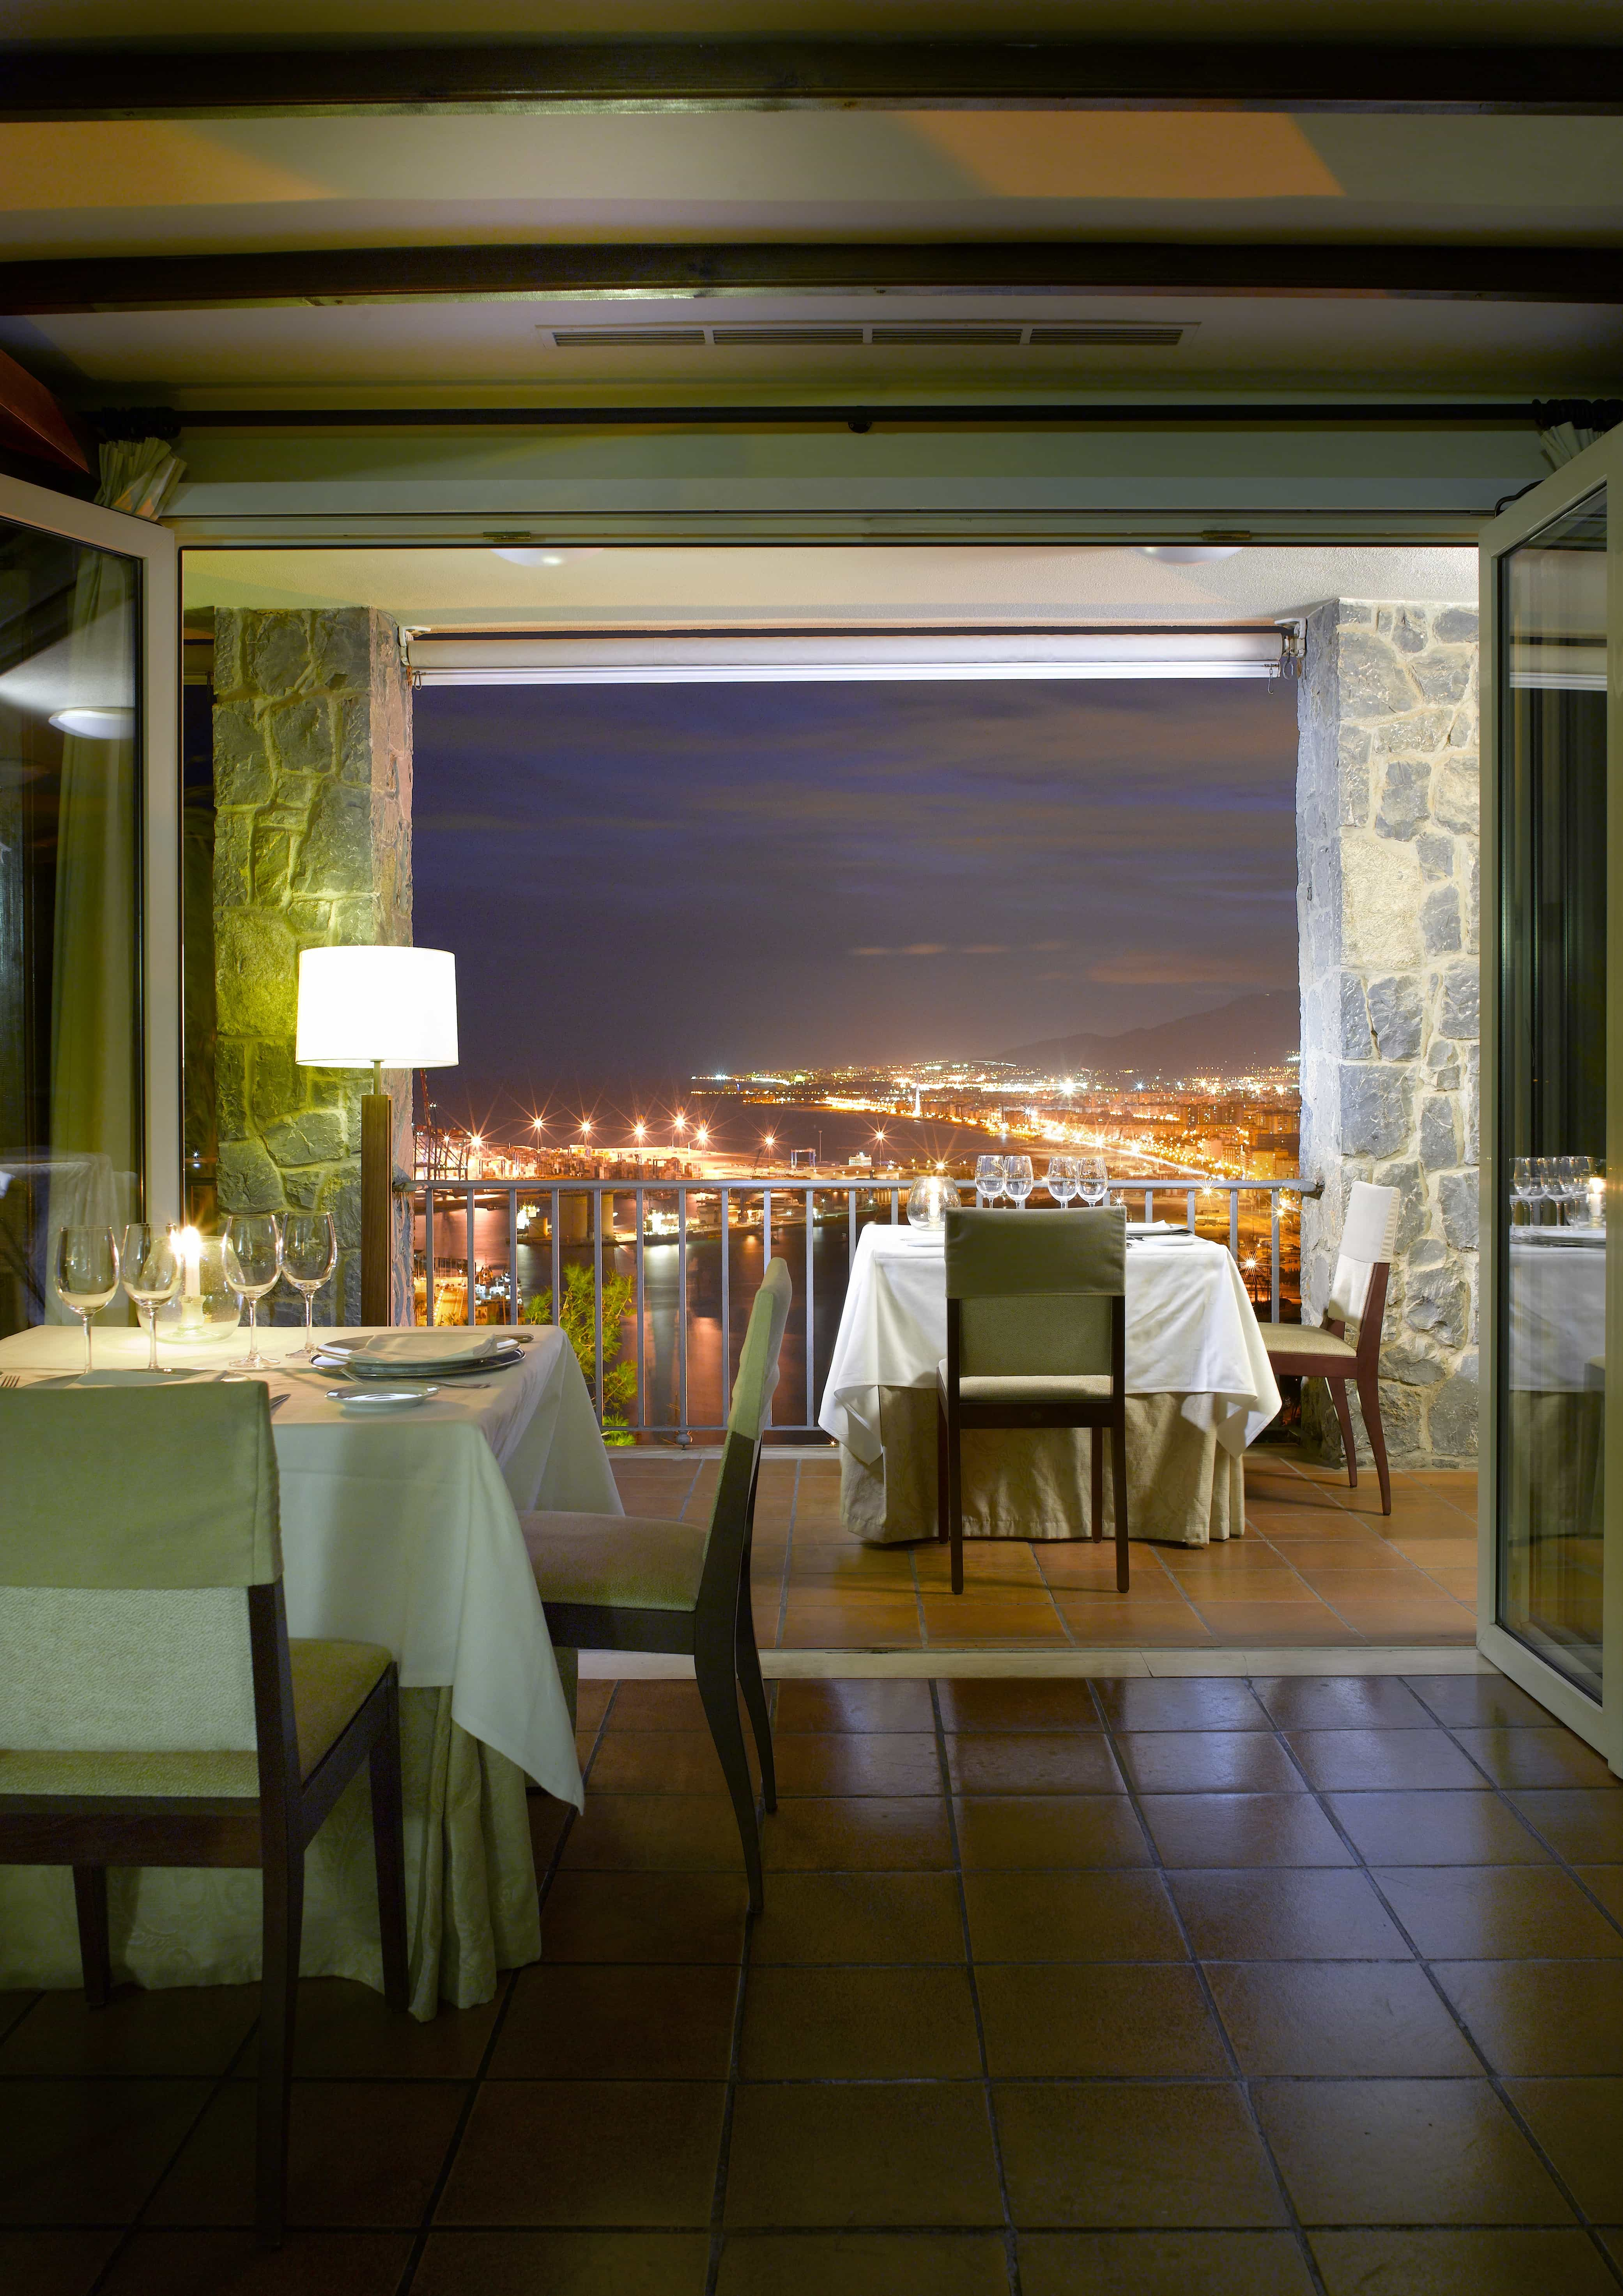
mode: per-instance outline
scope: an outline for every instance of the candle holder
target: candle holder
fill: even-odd
[[[907,1217],[911,1228],[922,1236],[935,1238],[943,1234],[946,1210],[960,1207],[960,1193],[953,1181],[939,1174],[927,1174],[915,1180],[908,1194]]]
[[[241,1280],[229,1248],[222,1238],[206,1238],[189,1226],[177,1238],[182,1267],[181,1287],[175,1300],[157,1312],[157,1331],[166,1345],[203,1344],[218,1341],[238,1329],[242,1307],[234,1283]]]

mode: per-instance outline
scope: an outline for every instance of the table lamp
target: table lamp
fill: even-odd
[[[300,956],[295,1060],[301,1065],[349,1069],[371,1067],[373,1089],[361,1097],[361,1321],[365,1325],[391,1323],[392,1109],[383,1082],[383,1070],[455,1065],[458,1058],[454,955],[451,952],[411,947],[350,946],[309,947]]]

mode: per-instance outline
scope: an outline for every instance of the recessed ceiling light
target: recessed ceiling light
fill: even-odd
[[[1241,544],[1223,545],[1137,545],[1139,554],[1165,562],[1177,564],[1209,562],[1226,560],[1239,554]]]

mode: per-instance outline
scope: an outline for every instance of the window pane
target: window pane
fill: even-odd
[[[57,1226],[88,1221],[115,1225],[139,1214],[140,1065],[138,859],[140,799],[137,671],[138,563],[0,521],[0,1336],[39,1321],[67,1320],[49,1284],[49,1236]]]
[[[1601,1697],[1602,1432],[1604,1403],[1607,761],[1605,493],[1602,489],[1506,558],[1502,566],[1501,819],[1503,906],[1500,1063],[1501,1166],[1497,1243],[1501,1308],[1498,1613],[1501,1623],[1591,1696]]]

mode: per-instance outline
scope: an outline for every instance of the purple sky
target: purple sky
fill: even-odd
[[[983,1054],[1058,1034],[1152,1023],[1296,980],[1294,690],[1250,682],[988,683],[422,689],[415,700],[415,938],[457,954],[463,1063],[436,1084],[442,1111],[483,1120],[529,1105],[674,1085],[693,1070]]]

